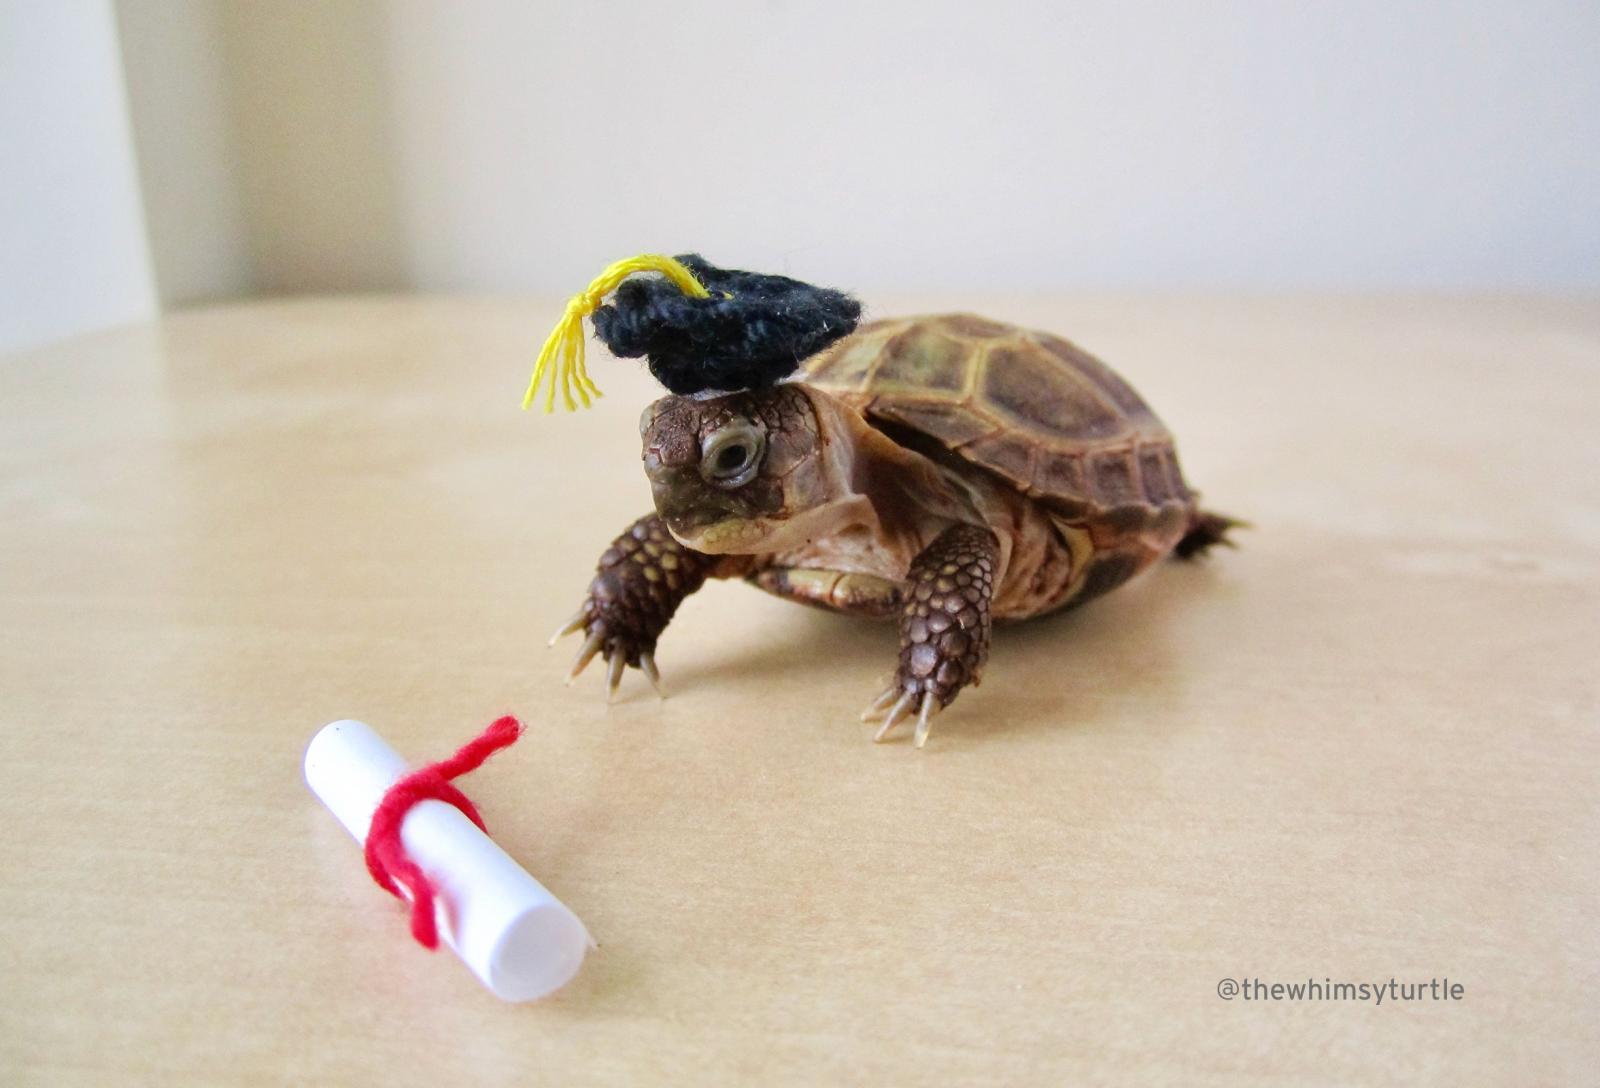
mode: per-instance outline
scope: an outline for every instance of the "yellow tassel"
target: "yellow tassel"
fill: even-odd
[[[602,396],[586,370],[583,319],[596,311],[607,296],[628,276],[642,272],[658,272],[665,275],[686,295],[696,298],[709,298],[709,292],[682,263],[670,257],[656,254],[643,254],[613,263],[589,284],[586,290],[569,301],[561,318],[542,346],[523,401],[524,410],[531,405],[548,372],[550,379],[544,409],[546,413],[553,411],[558,384],[567,411],[577,410],[579,399],[585,409],[591,405],[591,398]]]

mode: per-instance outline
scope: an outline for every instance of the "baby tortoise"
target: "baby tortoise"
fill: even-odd
[[[1181,473],[1170,433],[1132,388],[1100,361],[1064,339],[964,314],[878,321],[804,361],[799,380],[724,395],[666,396],[646,409],[641,420],[644,463],[657,511],[638,520],[603,553],[581,609],[559,634],[585,633],[571,676],[599,655],[609,663],[608,687],[614,692],[626,666],[638,667],[658,683],[654,647],[680,603],[710,578],[740,578],[781,597],[842,612],[897,620],[901,646],[893,682],[869,705],[863,719],[882,718],[877,740],[914,715],[916,745],[925,743],[931,718],[982,676],[996,620],[1019,620],[1081,605],[1112,590],[1169,553],[1188,558],[1224,541],[1233,520],[1200,510]]]

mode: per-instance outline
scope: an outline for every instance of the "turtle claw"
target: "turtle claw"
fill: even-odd
[[[609,655],[607,659],[608,666],[607,677],[607,704],[614,702],[617,691],[627,664],[625,655],[619,650]]]
[[[571,686],[598,656],[605,665],[606,700],[608,704],[615,702],[619,688],[629,666],[631,653],[630,642],[607,634],[603,626],[592,623],[585,608],[576,614],[551,640],[551,644],[568,634],[578,631],[587,630],[586,638],[578,650],[565,679],[566,685]],[[640,650],[637,654],[637,665],[647,676],[658,695],[662,695],[660,676],[651,651]]]
[[[925,746],[931,727],[932,720],[944,707],[934,692],[909,690],[895,683],[878,695],[860,716],[863,722],[882,720],[872,739],[876,743],[882,743],[901,722],[915,721],[914,742],[917,749]]]
[[[904,691],[888,712],[879,728],[873,736],[873,741],[877,743],[882,742],[900,721],[908,716],[911,711],[911,706],[917,694],[912,691]]]
[[[900,690],[897,685],[891,684],[873,700],[859,716],[862,722],[872,722],[881,717],[900,695]]]
[[[604,636],[597,632],[590,634],[585,642],[580,648],[576,656],[566,679],[567,685],[573,683],[603,647]]]
[[[665,698],[665,694],[662,688],[660,674],[653,657],[653,652],[646,651],[640,653],[640,667],[651,683],[658,697]]]
[[[587,609],[580,609],[549,638],[547,645],[553,647],[559,640],[568,635],[585,629],[588,622],[588,614]]]
[[[932,691],[923,694],[919,711],[917,717],[914,739],[915,748],[923,749],[929,734],[932,719],[943,708]]]

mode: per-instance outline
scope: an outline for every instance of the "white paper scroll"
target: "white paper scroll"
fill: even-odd
[[[436,914],[440,937],[493,993],[508,1001],[529,1001],[556,991],[576,974],[593,942],[580,920],[454,806],[432,799],[416,804],[406,816],[399,831],[405,851],[436,887]],[[410,768],[376,733],[360,721],[346,720],[331,723],[318,732],[307,748],[303,770],[309,787],[358,841],[363,844],[373,813],[390,786]]]

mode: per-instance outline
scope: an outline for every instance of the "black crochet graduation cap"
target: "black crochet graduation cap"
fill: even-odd
[[[853,331],[860,317],[860,303],[847,294],[780,276],[717,268],[695,254],[675,258],[647,255],[615,263],[569,303],[565,316],[545,344],[523,405],[530,404],[548,369],[553,372],[545,410],[553,408],[556,386],[561,385],[566,407],[575,408],[574,391],[587,407],[591,396],[600,394],[588,377],[583,355],[582,317],[591,313],[596,335],[619,357],[646,357],[652,374],[673,393],[687,395],[709,390],[727,391],[767,388],[794,372],[804,359]],[[628,279],[637,272],[662,273],[660,277]]]

